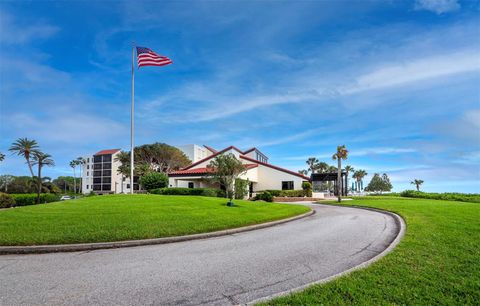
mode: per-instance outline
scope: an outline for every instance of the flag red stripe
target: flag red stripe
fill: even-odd
[[[138,47],[136,52],[140,52],[137,50],[141,50],[141,54],[137,54],[137,63],[138,67],[149,66],[163,66],[174,63],[166,56],[161,56],[152,51],[147,48],[144,48]]]
[[[138,61],[167,61],[171,59],[165,58],[166,59],[152,58],[139,58]]]
[[[171,62],[166,62],[168,63],[158,64],[139,64],[138,67],[149,66],[165,66],[173,63]]]

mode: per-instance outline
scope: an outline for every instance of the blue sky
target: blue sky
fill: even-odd
[[[58,166],[44,172],[51,177],[71,174],[68,160],[107,148],[129,148],[131,41],[171,58],[175,64],[165,67],[147,67],[136,71],[136,144],[163,142],[174,145],[190,143],[206,144],[219,149],[232,144],[240,148],[258,147],[270,157],[270,162],[294,170],[305,169],[305,158],[312,156],[333,164],[330,157],[338,144],[346,144],[350,151],[348,163],[358,169],[389,174],[396,191],[414,187],[408,184],[414,178],[423,179],[425,191],[480,192],[480,1],[420,0],[416,1],[325,1],[318,2],[278,1],[223,2],[211,1],[150,2],[28,1],[0,2],[0,151],[8,154],[0,168],[0,173],[27,175],[23,160],[6,152],[11,143],[20,136],[36,139],[44,151],[52,154]]]

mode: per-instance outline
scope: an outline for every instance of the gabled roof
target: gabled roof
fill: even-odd
[[[306,180],[310,180],[310,178],[306,176],[299,173],[295,172],[279,167],[253,159],[249,157],[244,155],[240,155],[240,159],[241,158],[245,160],[251,161],[261,165],[275,169],[279,171],[285,172],[295,176],[300,177]]]
[[[204,147],[213,153],[217,153],[217,150],[214,149],[206,145],[203,145]]]
[[[230,146],[220,151],[215,152],[215,153],[192,164],[182,169],[182,170],[186,170],[191,168],[208,160],[216,156],[228,151],[232,149],[235,150],[241,154],[243,154],[243,152],[234,146]]]
[[[100,151],[93,155],[102,155],[113,154],[121,150],[119,149],[105,149],[107,150],[102,150]]]
[[[179,176],[198,175],[202,175],[206,174],[213,173],[213,168],[203,167],[199,168],[191,169],[174,171],[170,173],[169,172],[169,176]],[[248,170],[253,168],[258,167],[258,164],[246,164],[244,165],[247,171]]]

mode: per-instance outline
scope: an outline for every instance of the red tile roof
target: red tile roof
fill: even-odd
[[[205,167],[201,168],[199,168],[183,170],[180,170],[169,173],[170,176],[174,176],[191,175],[197,175],[208,174],[213,172],[213,169]],[[254,168],[258,166],[258,164],[245,164],[245,168],[248,170]]]
[[[121,150],[119,149],[109,149],[105,150],[102,150],[98,152],[95,154],[93,155],[102,155],[113,154]]]
[[[191,164],[188,166],[182,169],[182,170],[186,170],[191,168],[208,160],[214,157],[232,149],[236,150],[237,151],[241,154],[243,154],[243,152],[237,148],[233,146],[229,146],[231,147],[228,147],[211,155],[196,162]]]
[[[203,145],[204,147],[213,153],[217,153],[217,150],[214,149],[206,145]]]

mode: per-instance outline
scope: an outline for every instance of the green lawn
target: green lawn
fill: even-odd
[[[0,245],[29,245],[116,241],[174,236],[214,231],[261,223],[293,216],[307,212],[310,208],[302,206],[235,200],[235,207],[226,207],[227,199],[190,196],[137,195],[110,195],[106,196],[87,197],[80,199],[54,203],[0,210]]]
[[[313,286],[302,292],[270,301],[268,305],[438,305],[479,305],[480,301],[480,204],[471,203],[420,199],[370,197],[351,201],[343,201],[343,205],[357,205],[378,208],[395,212],[402,216],[406,221],[407,225],[406,235],[397,247],[388,255],[365,269],[357,271],[326,284]]]

